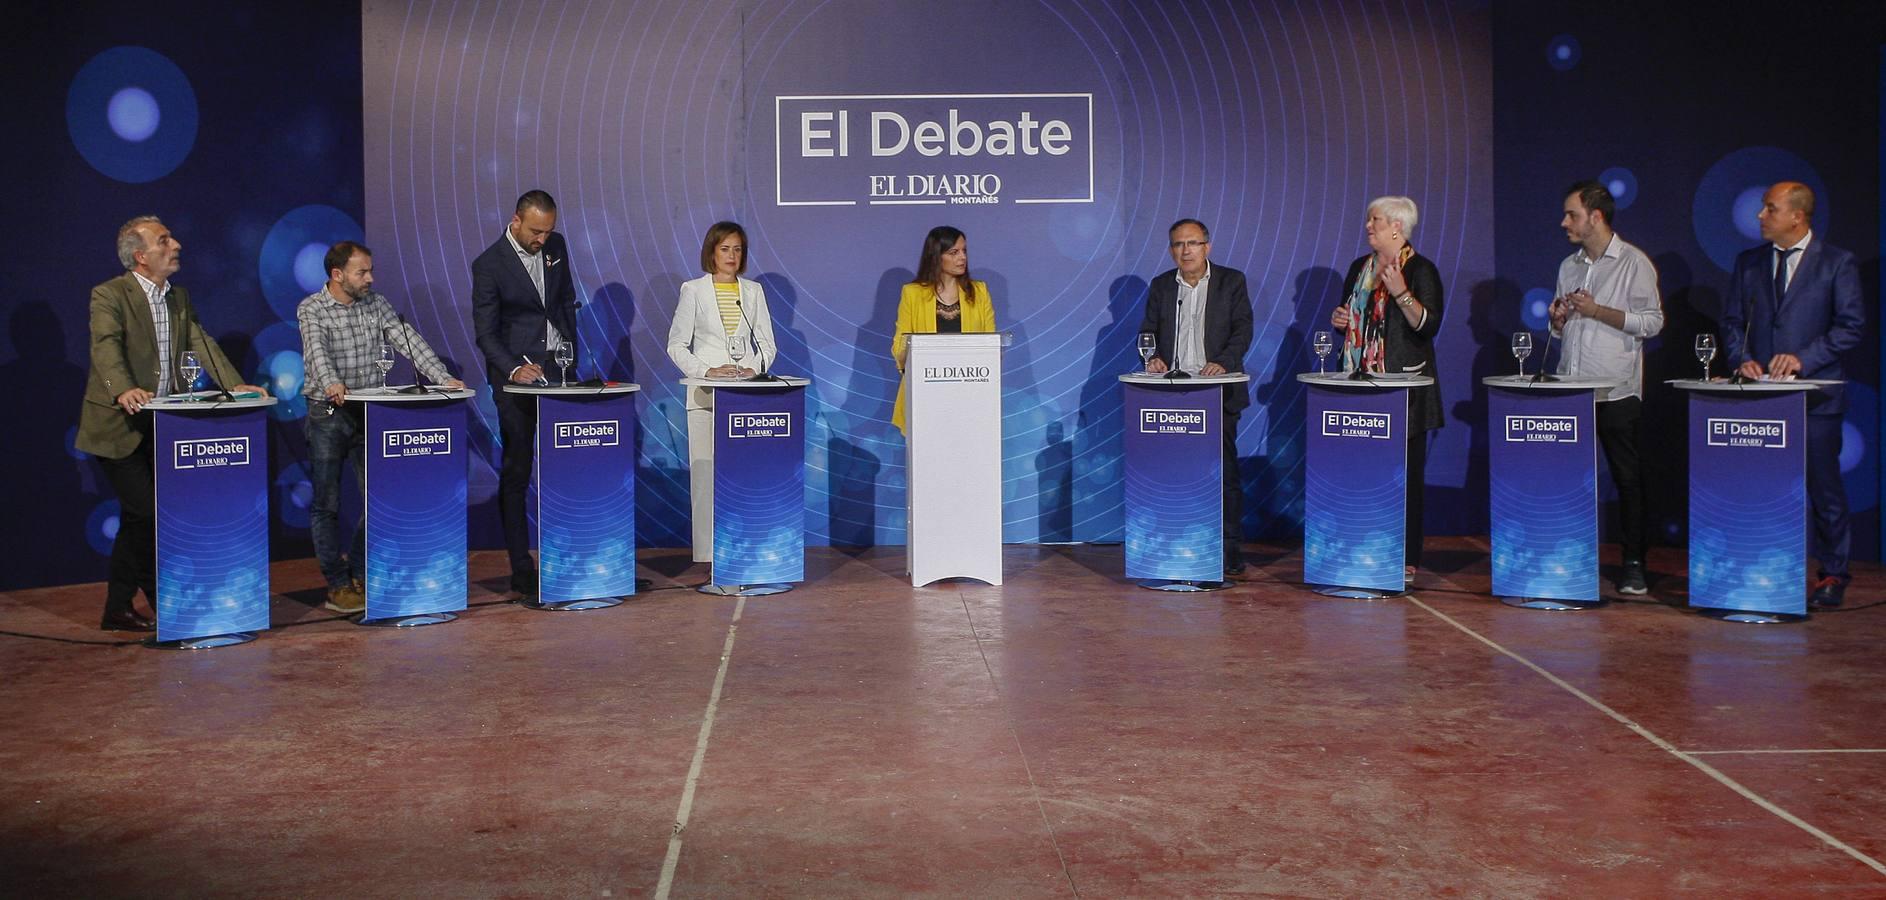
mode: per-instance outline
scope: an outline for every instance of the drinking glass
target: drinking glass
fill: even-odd
[[[1709,381],[1710,364],[1716,354],[1716,338],[1714,334],[1705,333],[1696,335],[1694,349],[1696,356],[1702,364],[1703,368],[1702,381]]]
[[[185,384],[185,393],[189,401],[195,401],[199,399],[195,394],[195,388],[196,380],[202,370],[200,359],[195,351],[184,351],[179,358],[179,370]]]
[[[1511,348],[1513,354],[1519,362],[1519,374],[1522,378],[1525,374],[1525,361],[1532,351],[1533,346],[1532,335],[1528,332],[1519,332],[1512,335]]]
[[[1137,339],[1137,351],[1142,361],[1142,372],[1147,372],[1150,361],[1156,350],[1156,335],[1151,332],[1140,332]]]
[[[557,344],[554,353],[554,357],[561,370],[560,386],[568,388],[568,370],[574,359],[574,347],[569,341],[562,341]]]
[[[729,348],[729,355],[734,366],[741,367],[741,362],[746,353],[745,340],[730,343]]]
[[[1325,370],[1325,362],[1327,357],[1333,350],[1333,337],[1330,331],[1320,330],[1313,333],[1313,349],[1318,359],[1318,373],[1323,374]]]
[[[381,376],[381,392],[389,392],[387,381],[389,374],[395,363],[394,349],[391,343],[383,340],[379,345],[375,365]]]

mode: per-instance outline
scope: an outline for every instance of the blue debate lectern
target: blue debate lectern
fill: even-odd
[[[1507,605],[1544,610],[1578,610],[1601,606],[1599,571],[1599,516],[1595,417],[1597,391],[1614,387],[1614,381],[1517,375],[1483,378],[1489,393],[1488,415],[1492,593]]]
[[[266,409],[277,402],[273,397],[218,399],[223,393],[207,391],[156,398],[145,407],[152,410],[155,470],[156,632],[147,645],[168,649],[207,649],[247,642],[269,627],[269,477]]]
[[[595,386],[541,386],[505,384],[506,392],[534,397],[538,415],[533,477],[536,490],[536,533],[538,549],[539,597],[527,607],[564,612],[616,606],[636,591],[635,516],[635,473],[636,383],[620,383]]]
[[[1321,594],[1357,599],[1382,599],[1405,592],[1405,565],[1408,389],[1434,384],[1432,377],[1379,373],[1359,378],[1344,374],[1303,373],[1296,377],[1307,385],[1306,410],[1304,579]]]
[[[1689,560],[1690,606],[1727,621],[1761,624],[1802,621],[1807,617],[1806,592],[1808,526],[1805,469],[1806,392],[1839,382],[1800,379],[1736,384],[1726,380],[1673,380],[1668,383],[1689,393],[1690,533]]]
[[[1223,421],[1224,385],[1249,383],[1245,373],[1170,379],[1162,375],[1134,373],[1118,376],[1123,385],[1124,434],[1125,574],[1145,588],[1173,591],[1213,590],[1225,587],[1223,528]]]
[[[433,388],[378,388],[347,392],[344,400],[364,405],[366,464],[365,609],[358,624],[405,627],[449,622],[467,605],[467,508],[468,490],[467,401],[474,391]]]
[[[804,579],[805,516],[805,390],[809,379],[774,375],[775,380],[738,380],[690,377],[680,381],[684,386],[711,388],[714,393],[713,555],[710,580],[700,592],[728,596],[755,596],[785,592]]]

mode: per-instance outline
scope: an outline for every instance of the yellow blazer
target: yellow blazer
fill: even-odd
[[[90,371],[82,404],[75,448],[95,456],[116,459],[127,457],[138,447],[143,437],[134,430],[129,417],[115,405],[116,396],[133,387],[154,390],[157,364],[156,329],[144,291],[134,275],[128,272],[94,287],[90,301]],[[173,368],[183,351],[196,350],[215,384],[226,390],[244,382],[238,371],[204,330],[196,316],[187,290],[173,283],[168,298]]]
[[[935,316],[936,294],[933,288],[925,284],[907,283],[903,287],[899,305],[896,330],[892,344],[892,354],[900,374],[904,373],[907,360],[907,335],[914,333],[936,333]],[[995,316],[992,299],[984,282],[972,281],[976,300],[962,303],[962,333],[990,333],[995,331]],[[893,413],[893,422],[901,432],[906,431],[907,379],[901,377]]]

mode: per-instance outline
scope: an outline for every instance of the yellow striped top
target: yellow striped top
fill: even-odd
[[[723,326],[727,335],[731,336],[736,333],[740,320],[740,312],[738,304],[740,296],[740,287],[737,281],[732,283],[714,283],[717,304]]]

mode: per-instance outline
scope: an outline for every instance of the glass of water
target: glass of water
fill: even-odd
[[[1519,374],[1522,378],[1525,374],[1525,361],[1532,351],[1533,345],[1532,335],[1528,332],[1519,332],[1512,335],[1511,344],[1511,350],[1519,364]]]
[[[380,389],[382,393],[389,392],[388,382],[388,376],[395,363],[394,349],[390,341],[380,341],[378,348],[378,354],[375,361],[375,365],[381,375],[381,382]]]
[[[1703,365],[1702,380],[1706,382],[1710,377],[1710,364],[1716,354],[1717,347],[1715,334],[1710,333],[1702,333],[1695,336],[1694,349],[1696,356]]]
[[[741,367],[741,363],[746,353],[745,340],[730,342],[728,349],[730,357],[734,366]]]
[[[1142,373],[1149,373],[1149,366],[1150,360],[1156,351],[1156,335],[1151,332],[1140,332],[1137,337],[1137,351],[1142,361]]]
[[[574,360],[574,351],[573,344],[568,341],[560,341],[554,349],[554,358],[561,370],[560,386],[568,387],[568,380],[569,368]]]
[[[196,381],[202,370],[200,359],[195,351],[184,351],[179,358],[179,370],[185,385],[184,390],[189,401],[195,401],[199,399],[195,394]]]
[[[1318,373],[1323,374],[1325,370],[1325,363],[1327,356],[1333,351],[1333,336],[1331,332],[1324,330],[1320,330],[1313,333],[1313,349],[1318,359]]]

